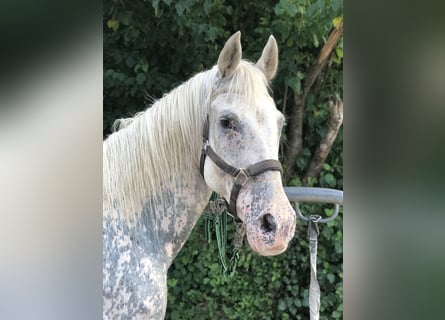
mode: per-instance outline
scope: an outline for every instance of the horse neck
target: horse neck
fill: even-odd
[[[211,192],[199,174],[192,176],[188,174],[178,174],[178,179],[163,189],[163,201],[145,208],[141,218],[141,224],[146,226],[147,233],[142,235],[152,244],[151,248],[156,248],[155,251],[159,254],[156,258],[163,261],[169,266],[182,248],[206,205],[210,196]]]
[[[128,230],[139,243],[144,254],[156,255],[156,259],[171,263],[190,234],[210,196],[210,192],[199,172],[199,156],[202,139],[202,127],[207,110],[206,95],[213,84],[208,79],[214,76],[208,72],[196,76],[171,92],[126,127],[111,136],[104,146],[104,203],[104,207],[121,216],[115,220],[135,226]]]

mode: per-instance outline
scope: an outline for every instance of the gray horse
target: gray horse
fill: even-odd
[[[284,120],[268,92],[268,83],[276,73],[278,61],[278,50],[275,38],[271,35],[257,64],[241,60],[240,32],[236,32],[226,43],[220,54],[217,64],[212,69],[196,75],[154,103],[152,107],[130,119],[117,121],[117,130],[104,142],[103,197],[103,319],[164,319],[167,302],[167,270],[187,239],[207,203],[212,191],[216,191],[230,203],[230,210],[244,222],[250,247],[260,255],[276,255],[285,251],[295,232],[295,214],[283,190],[278,157],[279,139]]]

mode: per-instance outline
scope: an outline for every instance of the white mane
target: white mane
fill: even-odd
[[[124,119],[116,122],[115,127],[118,131],[109,136],[103,146],[103,184],[104,214],[115,216],[120,214],[130,221],[135,221],[145,205],[152,201],[162,201],[162,186],[168,182],[174,180],[178,172],[189,173],[198,168],[199,159],[202,140],[202,130],[204,122],[209,111],[211,96],[219,77],[216,65],[210,70],[198,74],[193,77],[154,103],[152,107],[143,112],[137,114],[134,118]],[[255,93],[262,89],[267,90],[267,82],[262,72],[252,64],[242,60],[227,86],[222,89],[229,94],[242,94],[246,96],[252,107],[258,105]]]

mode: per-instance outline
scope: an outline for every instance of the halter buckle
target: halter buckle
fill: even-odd
[[[209,142],[210,141],[207,140],[203,141],[201,149],[201,151],[205,153],[207,149],[208,145],[209,147]]]
[[[250,176],[249,176],[245,173],[244,169],[239,169],[239,171],[236,175],[235,178],[235,182],[240,185],[243,186],[245,185],[250,178]]]

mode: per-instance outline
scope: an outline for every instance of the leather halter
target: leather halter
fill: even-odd
[[[206,157],[207,156],[214,162],[216,166],[233,177],[235,178],[230,197],[229,212],[233,214],[236,218],[237,215],[236,210],[236,200],[241,189],[251,178],[259,175],[267,171],[278,171],[282,174],[282,168],[281,164],[278,160],[270,159],[258,162],[246,168],[235,168],[219,157],[210,145],[209,140],[209,116],[208,116],[204,125],[203,134],[203,143],[200,160],[200,173],[204,179],[204,168]]]

